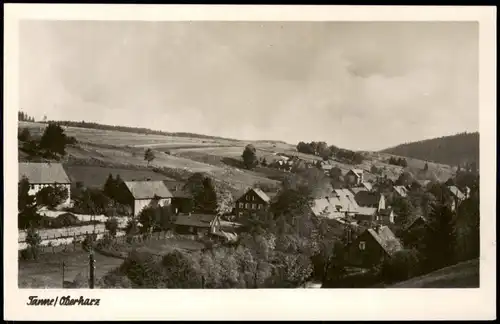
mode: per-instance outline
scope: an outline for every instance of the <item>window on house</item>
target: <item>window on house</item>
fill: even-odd
[[[239,203],[239,208],[244,208],[244,203]]]
[[[366,247],[366,243],[363,241],[362,240],[359,244],[359,249],[363,251],[364,251]]]
[[[239,212],[238,214],[240,218],[241,217],[243,216],[243,212]]]
[[[252,205],[252,209],[256,209],[256,205],[254,202]]]
[[[261,204],[257,204],[257,209],[261,209],[262,205]]]
[[[249,203],[246,203],[245,206],[246,209],[249,209]]]

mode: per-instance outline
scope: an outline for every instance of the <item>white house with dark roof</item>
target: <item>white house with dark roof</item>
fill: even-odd
[[[51,186],[61,186],[67,189],[68,193],[68,199],[62,204],[67,204],[70,202],[71,190],[70,191],[71,182],[61,163],[23,163],[18,164],[19,178],[19,182],[24,176],[29,181],[30,187],[29,194],[34,195],[43,188]]]
[[[169,190],[163,181],[126,181],[125,184],[127,187],[133,198],[133,215],[136,216],[146,207],[154,204],[158,206],[163,206],[170,205],[172,201],[173,195]]]
[[[363,183],[364,181],[364,171],[361,169],[351,169],[346,173],[345,177],[349,183],[356,185],[359,185]]]
[[[448,186],[448,190],[449,190],[453,199],[451,206],[452,211],[455,211],[458,206],[461,202],[467,198],[466,194],[465,194],[457,187],[453,185],[452,186]]]
[[[403,197],[403,198],[408,196],[408,189],[404,186],[394,186],[393,189],[396,194],[401,197]]]

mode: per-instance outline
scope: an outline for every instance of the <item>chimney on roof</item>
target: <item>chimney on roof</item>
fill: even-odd
[[[381,225],[380,224],[376,224],[374,227],[374,230],[377,232],[375,233],[379,233],[381,228]]]

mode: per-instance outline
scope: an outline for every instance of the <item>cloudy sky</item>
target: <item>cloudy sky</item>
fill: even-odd
[[[243,139],[272,139],[290,142],[319,140],[350,149],[376,150],[406,142],[478,129],[478,25],[474,23],[444,23],[274,22],[61,22],[25,21],[20,24],[20,108],[36,118],[94,121],[107,124],[136,126],[169,131],[194,132]]]

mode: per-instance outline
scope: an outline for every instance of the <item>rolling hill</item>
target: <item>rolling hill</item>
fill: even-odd
[[[382,150],[381,152],[400,156],[410,157],[417,159],[456,166],[471,163],[479,164],[479,132],[469,133],[465,132],[459,134],[414,142],[402,144],[394,147]]]
[[[394,285],[385,288],[479,288],[479,260],[476,259],[468,261],[463,262],[444,268],[440,269],[420,277],[416,277],[406,281],[398,283]]]
[[[278,158],[280,153],[296,156],[310,163],[316,163],[322,157],[297,152],[295,145],[277,141],[243,141],[209,137],[204,135],[176,134],[145,133],[145,129],[133,130],[116,126],[80,124],[73,126],[63,124],[65,133],[76,138],[79,143],[66,147],[67,154],[61,161],[73,182],[81,182],[88,186],[101,187],[109,173],[118,174],[127,179],[154,179],[167,177],[184,180],[193,172],[201,172],[228,186],[231,191],[238,192],[248,187],[257,185],[270,191],[276,191],[281,185],[281,180],[287,176],[286,172],[271,168],[259,167],[252,170],[247,170],[241,166],[241,155],[245,146],[250,143],[254,144],[258,158],[271,162]],[[408,158],[408,166],[404,168],[386,163],[390,154],[375,152],[364,152],[365,159],[361,164],[353,165],[330,159],[330,165],[340,168],[343,174],[353,167],[364,169],[366,173],[365,180],[370,181],[381,175],[396,180],[403,171],[408,171],[415,175],[417,180],[426,180],[435,179],[443,182],[453,175],[454,171],[449,165],[428,162],[428,172],[421,174],[426,161]],[[19,121],[19,129],[27,128],[33,137],[40,137],[47,124],[42,123]],[[145,148],[153,149],[156,158],[149,164],[144,159]],[[19,161],[29,160],[26,154],[19,149]],[[379,175],[372,173],[372,165],[381,170]]]

